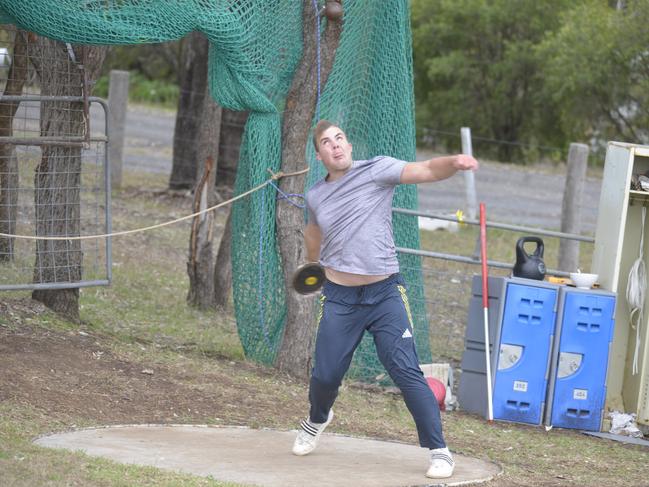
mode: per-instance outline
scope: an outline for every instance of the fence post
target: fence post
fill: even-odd
[[[109,112],[109,122],[110,132],[108,135],[108,157],[111,171],[111,184],[113,189],[121,189],[125,124],[129,85],[129,71],[110,70],[108,102]]]
[[[464,174],[467,210],[467,217],[472,220],[476,219],[477,211],[477,198],[476,194],[474,172],[472,171],[463,171]],[[461,130],[462,153],[473,157],[471,135],[471,131],[469,127],[462,127]]]
[[[563,197],[561,223],[561,231],[567,233],[580,234],[581,207],[582,197],[585,181],[589,148],[586,144],[571,143],[569,151],[567,166],[567,172]],[[571,272],[577,271],[579,264],[580,241],[560,239],[558,269]]]

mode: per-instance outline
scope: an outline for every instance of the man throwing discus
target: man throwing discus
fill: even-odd
[[[309,388],[310,416],[302,422],[292,450],[295,455],[307,455],[315,449],[320,436],[334,416],[332,408],[343,378],[350,365],[353,354],[366,331],[372,334],[379,359],[392,379],[402,392],[404,400],[415,421],[420,445],[431,450],[430,463],[425,475],[432,478],[446,478],[452,475],[455,463],[443,437],[439,406],[420,369],[413,337],[413,324],[406,293],[405,282],[400,274],[392,230],[392,201],[395,188],[398,184],[415,184],[443,180],[462,170],[478,170],[478,162],[468,154],[438,157],[422,162],[407,162],[384,156],[363,160],[352,160],[352,145],[341,128],[322,119],[315,128],[313,140],[317,156],[327,170],[327,175],[306,193],[308,220],[304,233],[308,260],[321,264],[326,277],[322,292],[314,362]]]

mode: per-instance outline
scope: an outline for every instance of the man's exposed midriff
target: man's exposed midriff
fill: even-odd
[[[325,268],[325,274],[327,279],[332,282],[344,286],[359,286],[372,284],[383,280],[389,277],[389,274],[383,275],[368,275],[356,274],[338,271],[330,268]]]

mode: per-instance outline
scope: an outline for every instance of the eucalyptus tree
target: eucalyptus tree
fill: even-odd
[[[523,142],[537,139],[540,124],[553,117],[554,107],[543,98],[544,75],[542,60],[536,48],[544,39],[560,26],[561,15],[574,3],[569,0],[521,0],[514,2],[506,0],[412,0],[412,16],[416,109],[418,126],[459,132],[460,126],[470,126],[475,134],[502,141]],[[516,154],[516,144],[495,144],[481,148],[481,152],[509,162]]]
[[[588,0],[581,3],[565,16],[562,26],[554,36],[548,38],[538,49],[544,60],[545,93],[559,109],[557,123],[570,139],[593,143],[601,147],[610,139],[639,143],[649,143],[649,28],[649,2],[638,0],[624,1],[624,8],[599,0]]]

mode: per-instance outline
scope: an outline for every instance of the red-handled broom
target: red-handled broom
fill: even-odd
[[[487,416],[488,422],[493,422],[493,408],[492,393],[491,372],[490,355],[489,332],[489,320],[488,309],[489,305],[488,294],[488,275],[487,258],[486,235],[486,222],[485,207],[484,203],[480,203],[480,231],[481,253],[482,283],[482,298],[483,304],[485,348],[486,377],[487,385],[487,393],[488,409]]]

